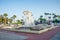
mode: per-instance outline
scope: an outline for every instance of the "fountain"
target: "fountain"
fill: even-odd
[[[24,24],[25,22],[24,26],[26,27],[30,27],[34,26],[34,22],[32,14],[32,12],[28,11],[24,11],[23,13],[25,17],[25,21]]]

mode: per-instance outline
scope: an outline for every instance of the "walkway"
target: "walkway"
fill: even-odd
[[[53,29],[41,34],[35,34],[29,33],[17,32],[13,31],[1,30],[0,31],[1,32],[8,33],[8,34],[8,37],[9,36],[14,34],[15,35],[10,37],[12,38],[13,38],[13,39],[17,37],[18,38],[14,40],[26,40],[24,39],[29,40],[48,40],[54,36],[57,32],[60,32],[60,27],[56,27],[58,28]],[[5,35],[3,36],[6,36],[7,34]],[[16,35],[18,35],[18,36],[14,36]],[[2,34],[3,33],[1,33],[1,34]],[[0,34],[0,36],[1,36],[1,35]],[[21,37],[22,36],[24,37]]]

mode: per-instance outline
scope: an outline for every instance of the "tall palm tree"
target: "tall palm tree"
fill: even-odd
[[[52,13],[52,15],[55,15],[55,13]]]
[[[46,15],[50,15],[50,13],[43,13]]]
[[[1,16],[0,14],[0,24],[4,21],[2,20],[3,18],[2,14]]]
[[[14,15],[13,16],[12,18],[14,19],[14,24],[15,22],[15,18],[18,16]]]
[[[54,13],[52,13],[53,17],[53,21],[56,17],[56,14]]]
[[[51,16],[48,17],[50,21],[51,17]]]
[[[8,20],[9,24],[13,23],[12,22],[12,19],[10,17]]]
[[[60,15],[57,15],[59,22],[60,24]]]
[[[51,19],[50,21],[51,17],[52,16],[47,17],[49,18],[49,24],[51,24]]]
[[[51,14],[49,13],[44,13],[45,17],[46,17]]]
[[[55,18],[58,17],[57,15],[53,13],[53,21],[55,26],[58,22],[58,19]]]
[[[46,23],[46,19],[45,18],[43,19],[44,23]]]
[[[53,15],[53,20],[56,19],[57,15]]]
[[[20,21],[23,26],[24,24],[24,20],[22,18]]]
[[[57,15],[58,19],[60,19],[60,15]]]
[[[4,24],[6,25],[7,18],[8,14],[6,13],[4,13]]]
[[[42,24],[43,21],[43,15],[41,15],[39,19]]]
[[[17,20],[17,24],[20,24],[20,20]]]

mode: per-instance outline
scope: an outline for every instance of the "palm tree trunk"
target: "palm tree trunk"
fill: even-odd
[[[5,19],[4,23],[6,26],[6,16]]]

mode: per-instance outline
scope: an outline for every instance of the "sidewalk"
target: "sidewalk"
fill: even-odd
[[[13,32],[15,34],[24,36],[28,36],[29,37],[25,40],[48,40],[54,36],[57,32],[60,32],[60,27],[55,27],[57,28],[54,28],[43,33],[39,34],[30,33],[22,32],[14,31],[4,30],[0,30],[1,31]]]

